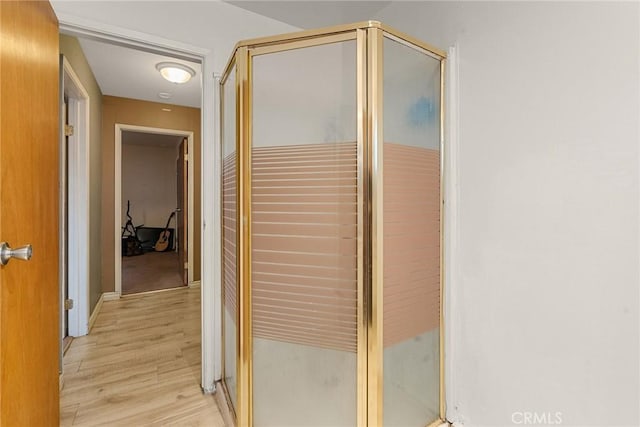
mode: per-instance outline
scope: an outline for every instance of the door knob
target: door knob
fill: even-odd
[[[32,245],[30,244],[14,249],[12,249],[8,243],[2,242],[0,245],[0,265],[5,265],[13,258],[27,261],[31,259],[32,253]]]

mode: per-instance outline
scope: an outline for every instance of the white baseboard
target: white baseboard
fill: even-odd
[[[92,313],[89,319],[88,328],[88,332],[90,333],[102,306],[104,299],[105,293],[101,294],[99,299],[96,304]]]
[[[201,287],[201,282],[199,279],[198,281],[194,281],[189,284],[188,287],[191,288],[197,288]]]
[[[120,299],[120,295],[116,292],[106,292],[102,294],[103,300],[106,301],[118,300]]]
[[[217,388],[215,384],[209,387],[201,387],[203,394],[212,394],[216,393]]]
[[[101,309],[102,305],[104,301],[109,301],[116,300],[120,299],[120,295],[115,292],[105,292],[107,293],[102,293],[89,319],[88,329],[90,333],[93,326]]]

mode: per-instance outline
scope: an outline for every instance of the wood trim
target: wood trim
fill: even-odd
[[[88,333],[90,333],[96,320],[99,313],[102,307],[103,302],[104,302],[105,295],[103,292],[98,300],[94,309],[89,319],[88,326]]]
[[[116,292],[106,292],[102,294],[102,297],[103,301],[111,301],[120,299],[120,295]]]

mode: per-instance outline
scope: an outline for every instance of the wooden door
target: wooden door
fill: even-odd
[[[188,285],[188,269],[186,265],[188,258],[188,181],[188,138],[183,138],[179,148],[179,156],[177,162],[177,205],[179,210],[177,217],[177,231],[178,239],[179,267],[184,285]]]
[[[58,194],[59,169],[58,32],[57,18],[47,1],[0,1],[0,241],[7,242],[14,248],[32,243],[33,253],[31,261],[11,260],[0,268],[0,426],[57,426],[59,422],[59,313]]]

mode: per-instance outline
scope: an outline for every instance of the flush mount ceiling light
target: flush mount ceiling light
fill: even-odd
[[[171,81],[169,82],[180,84],[188,82],[195,75],[195,71],[191,68],[185,65],[171,62],[161,62],[156,65],[156,68],[166,80]]]

